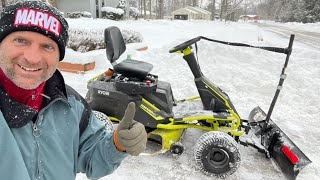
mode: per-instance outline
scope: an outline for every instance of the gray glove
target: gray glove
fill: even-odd
[[[142,152],[145,150],[147,141],[147,133],[146,133],[144,125],[134,120],[133,119],[135,115],[135,103],[131,101],[128,105],[123,118],[120,122],[115,133],[116,138],[115,139],[115,144],[119,151],[125,151],[128,153],[133,156],[137,156]]]

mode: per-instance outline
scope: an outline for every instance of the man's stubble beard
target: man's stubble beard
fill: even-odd
[[[0,67],[6,76],[17,86],[23,89],[30,90],[35,89],[42,83],[46,81],[53,75],[57,68],[57,64],[56,67],[48,68],[47,69],[48,65],[44,70],[44,72],[40,75],[40,79],[36,79],[36,81],[32,80],[31,81],[33,82],[28,83],[22,82],[23,78],[24,77],[20,77],[19,79],[19,75],[15,72],[14,67],[15,63],[16,65],[17,60],[14,60],[8,61],[2,52],[0,50]],[[10,62],[9,66],[8,66],[7,62]]]

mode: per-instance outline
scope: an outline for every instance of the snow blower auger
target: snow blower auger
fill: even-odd
[[[119,63],[115,62],[126,49],[122,35],[118,27],[108,27],[104,31],[107,56],[113,67],[89,80],[86,99],[91,106],[99,115],[104,114],[109,117],[111,121],[118,122],[122,117],[129,102],[135,102],[138,107],[134,119],[144,124],[150,139],[160,141],[162,145],[162,152],[170,151],[175,154],[181,154],[184,150],[184,146],[180,141],[186,128],[196,128],[206,132],[199,138],[194,151],[196,162],[205,174],[220,177],[225,177],[230,175],[238,169],[241,161],[237,143],[247,146],[252,146],[270,158],[274,159],[289,179],[295,179],[301,169],[311,162],[271,119],[271,114],[282,86],[285,76],[284,72],[287,65],[292,48],[294,36],[292,34],[288,48],[260,47],[239,43],[233,43],[215,40],[200,36],[185,42],[171,49],[169,53],[178,52],[183,53],[185,59],[195,78],[195,83],[200,95],[179,101],[174,99],[170,83],[158,80],[158,76],[150,74],[153,65],[146,62],[130,59],[126,59]],[[228,95],[216,85],[203,75],[192,47],[194,45],[197,53],[197,42],[202,39],[228,45],[252,47],[287,54],[287,58],[276,93],[267,115],[258,107],[251,112],[248,120],[241,119]],[[246,135],[252,129],[257,136],[261,138],[261,144],[256,144],[252,141],[243,141],[240,137]],[[185,113],[180,109],[185,108],[186,102],[193,112]],[[106,118],[102,118],[105,123]]]

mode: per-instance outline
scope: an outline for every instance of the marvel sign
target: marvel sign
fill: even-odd
[[[60,36],[61,26],[61,24],[59,20],[54,16],[48,13],[40,11],[33,9],[18,9],[15,15],[14,25],[17,26],[36,26],[41,28],[47,31],[49,31],[53,33],[58,36]]]

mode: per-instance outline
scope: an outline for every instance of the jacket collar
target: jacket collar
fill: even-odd
[[[43,107],[47,106],[47,105],[55,99],[60,98],[65,99],[63,100],[67,101],[67,98],[66,85],[64,81],[64,79],[60,71],[56,70],[52,77],[47,80],[45,88],[45,93],[46,97],[44,98]]]

